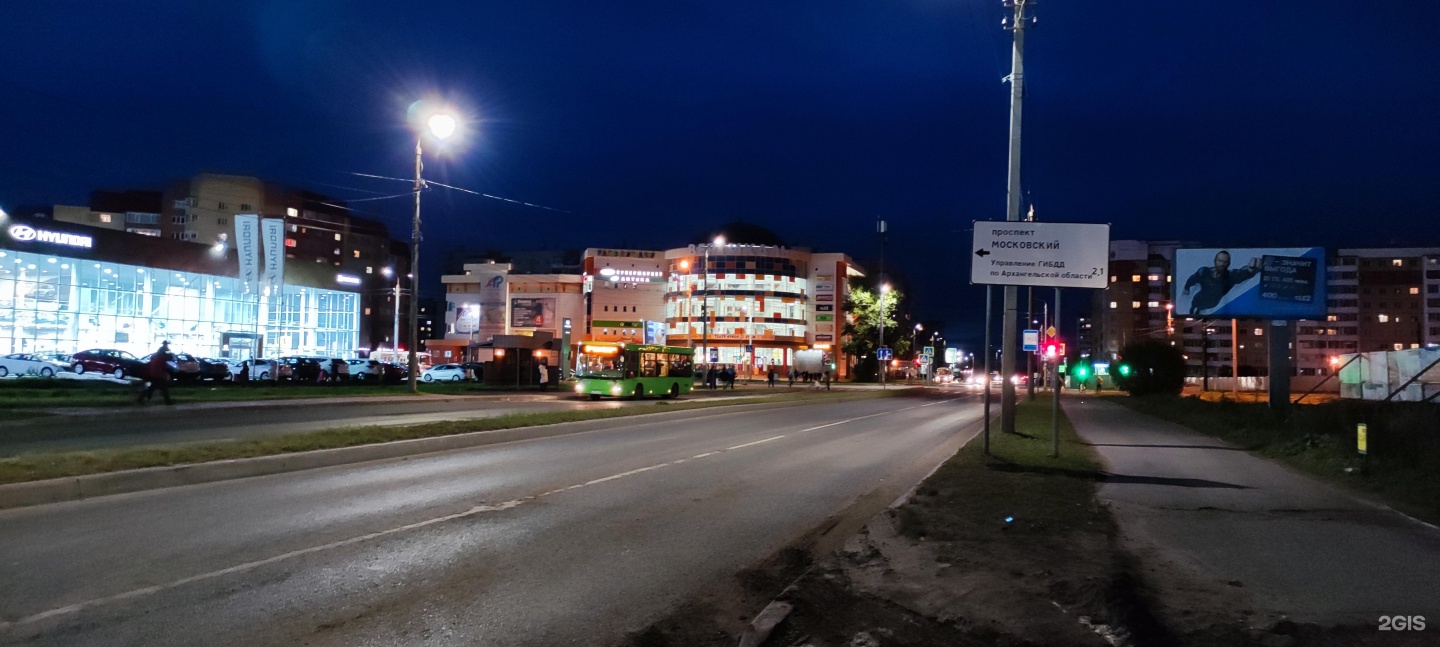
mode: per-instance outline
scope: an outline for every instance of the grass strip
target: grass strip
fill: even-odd
[[[1434,522],[1440,522],[1440,471],[1433,467],[1440,462],[1440,408],[1432,404],[1399,402],[1386,403],[1346,400],[1293,406],[1289,419],[1277,417],[1264,402],[1209,401],[1195,397],[1144,397],[1119,397],[1112,400],[1135,410],[1222,439],[1238,447],[1298,469],[1332,483],[1366,492],[1409,514]],[[1369,455],[1359,456],[1356,447],[1356,423],[1368,424]]]
[[[105,450],[25,454],[0,460],[0,484],[78,476],[152,467],[181,465],[283,454],[522,427],[623,417],[655,413],[763,403],[858,400],[903,395],[904,391],[872,391],[791,393],[740,400],[708,401],[660,401],[649,407],[642,406],[600,410],[514,414],[495,417],[404,426],[366,426],[230,441]]]

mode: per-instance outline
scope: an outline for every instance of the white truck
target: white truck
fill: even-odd
[[[795,352],[792,371],[796,373],[803,373],[807,372],[819,375],[829,369],[824,362],[824,352],[820,350],[801,350]]]

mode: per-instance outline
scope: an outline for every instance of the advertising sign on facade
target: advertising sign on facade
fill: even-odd
[[[816,292],[835,292],[834,287],[835,287],[833,282],[818,282],[815,287]]]
[[[255,214],[237,214],[234,218],[236,233],[236,246],[239,264],[240,280],[247,285],[257,285],[259,280],[259,261],[260,247],[259,216]]]
[[[555,320],[556,298],[511,298],[511,328],[539,328],[552,325]]]
[[[818,294],[814,297],[817,302],[829,302],[833,301],[834,294]]]
[[[656,344],[663,345],[666,341],[666,327],[665,321],[645,320],[644,344]]]
[[[834,322],[834,314],[816,314],[816,322]]]
[[[833,304],[819,304],[815,306],[817,312],[833,312],[834,306]]]
[[[13,224],[8,229],[8,235],[17,242],[33,242],[48,243],[81,248],[93,248],[93,239],[89,236],[40,229],[24,224]]]
[[[283,286],[284,258],[284,220],[280,218],[262,219],[261,223],[264,254],[264,280],[267,285],[274,286]]]
[[[818,342],[829,342],[833,341],[832,335],[828,334],[816,334],[814,339]]]
[[[472,334],[479,331],[480,311],[480,306],[475,303],[463,303],[459,304],[452,304],[455,311],[455,332],[461,334]]]
[[[1326,256],[1323,247],[1285,248],[1178,249],[1175,253],[1175,270],[1172,283],[1176,316],[1237,318],[1242,317],[1278,319],[1324,317],[1326,310]]]

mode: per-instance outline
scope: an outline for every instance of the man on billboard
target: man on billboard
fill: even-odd
[[[1192,288],[1199,288],[1190,303],[1190,315],[1204,315],[1217,306],[1223,297],[1235,287],[1258,273],[1260,269],[1260,257],[1253,257],[1246,267],[1236,270],[1230,270],[1231,256],[1228,251],[1221,250],[1215,255],[1213,267],[1201,267],[1185,281],[1182,294],[1189,298]]]

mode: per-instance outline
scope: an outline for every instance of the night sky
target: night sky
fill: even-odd
[[[4,2],[5,39],[0,49],[0,207],[84,203],[91,189],[155,188],[200,172],[250,174],[352,200],[403,194],[407,184],[354,175],[408,176],[414,149],[405,110],[416,98],[444,97],[468,114],[468,135],[426,163],[430,179],[555,210],[527,207],[440,188],[425,194],[426,273],[438,287],[439,258],[455,246],[519,250],[598,246],[675,247],[722,223],[738,219],[770,228],[791,243],[871,259],[878,253],[874,219],[890,221],[889,264],[907,277],[919,316],[946,319],[952,340],[979,336],[980,291],[968,285],[971,220],[1004,218],[1010,41],[999,0],[900,0],[784,2],[394,2],[319,0],[259,2]],[[1185,239],[1209,244],[1440,245],[1440,36],[1440,2],[1068,2],[1040,3],[1026,45],[1025,191],[1041,220],[1113,223],[1112,238]],[[351,204],[408,239],[409,202],[399,197]],[[1065,298],[1072,309],[1089,296],[1077,291]]]

